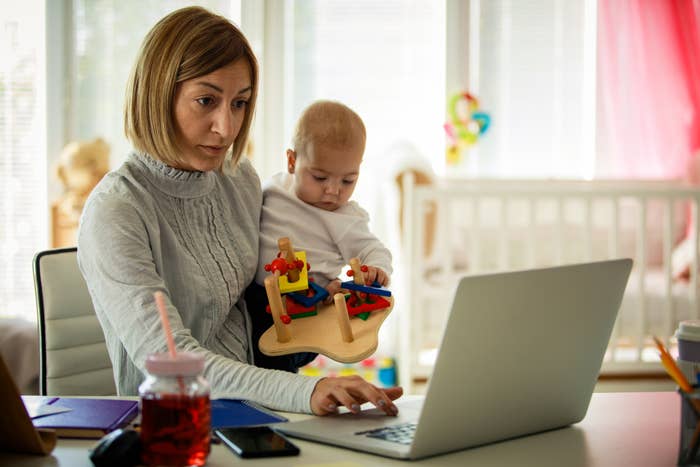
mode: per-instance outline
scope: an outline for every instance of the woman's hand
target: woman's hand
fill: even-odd
[[[371,384],[359,376],[354,375],[342,377],[327,377],[320,380],[317,384],[311,396],[311,409],[315,415],[326,415],[337,412],[339,406],[344,406],[353,413],[359,413],[361,404],[369,401],[388,415],[394,416],[398,414],[398,409],[392,401],[400,397],[404,390],[400,387],[381,389]]]

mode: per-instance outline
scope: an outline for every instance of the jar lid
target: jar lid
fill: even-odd
[[[178,352],[174,358],[168,353],[162,353],[152,354],[148,356],[145,363],[146,369],[150,374],[160,376],[193,376],[202,372],[204,367],[204,355],[191,352]]]
[[[685,320],[680,322],[676,335],[678,339],[689,341],[700,341],[700,320]]]

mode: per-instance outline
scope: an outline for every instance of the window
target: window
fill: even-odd
[[[595,156],[595,117],[596,99],[595,88],[596,0],[575,1],[551,0],[526,1],[510,0],[470,0],[470,23],[471,32],[469,81],[472,92],[479,98],[482,108],[490,114],[492,124],[489,131],[474,148],[472,174],[495,177],[554,177],[589,178],[593,175]]]
[[[0,125],[0,317],[19,316],[33,319],[36,313],[31,263],[33,255],[47,243],[47,224],[45,135],[46,121],[44,85],[45,81],[44,24],[44,0],[29,0],[22,2],[9,2],[3,5],[0,20]]]

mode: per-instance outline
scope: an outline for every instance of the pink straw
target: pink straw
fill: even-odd
[[[165,303],[165,299],[163,293],[159,291],[154,293],[155,301],[159,312],[164,331],[165,331],[168,347],[171,357],[176,357],[176,349],[169,323],[169,320],[167,314],[167,309]]]

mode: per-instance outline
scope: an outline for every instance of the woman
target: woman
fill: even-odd
[[[167,15],[146,35],[129,83],[125,113],[125,131],[135,150],[121,167],[104,178],[92,192],[82,216],[78,240],[78,260],[106,338],[120,395],[134,395],[143,378],[146,355],[168,349],[152,294],[160,290],[166,295],[167,309],[177,349],[205,354],[205,376],[212,386],[212,397],[234,397],[254,400],[274,409],[323,414],[334,413],[340,404],[355,412],[368,400],[388,414],[398,413],[392,401],[401,395],[401,388],[379,389],[358,377],[320,379],[252,366],[251,322],[242,294],[254,277],[257,262],[261,195],[260,182],[251,164],[240,157],[248,136],[258,90],[258,63],[246,38],[227,20],[198,7],[187,7]]]

